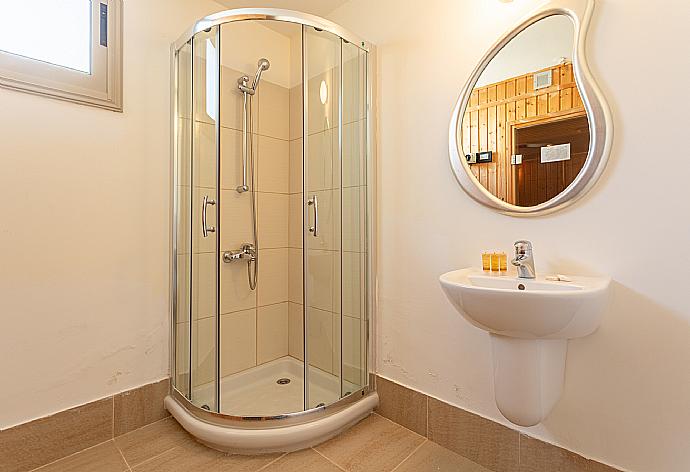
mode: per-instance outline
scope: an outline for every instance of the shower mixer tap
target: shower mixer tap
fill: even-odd
[[[227,251],[223,253],[223,262],[227,263],[231,263],[237,261],[241,261],[245,260],[249,262],[252,262],[256,260],[256,250],[254,245],[250,243],[244,243],[239,250]]]

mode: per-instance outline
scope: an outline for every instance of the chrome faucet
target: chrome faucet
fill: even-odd
[[[531,242],[526,240],[519,240],[514,243],[515,251],[515,258],[510,262],[517,267],[518,274],[518,278],[531,279],[536,278],[536,274],[534,264],[533,251]]]
[[[247,260],[249,262],[255,261],[256,257],[256,250],[253,244],[249,243],[244,243],[239,250],[227,251],[223,253],[223,262],[227,263],[231,263],[237,261]]]

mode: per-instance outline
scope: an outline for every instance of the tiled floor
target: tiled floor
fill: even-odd
[[[340,471],[355,472],[444,472],[490,472],[485,468],[476,464],[379,415],[373,414],[343,434],[325,443],[310,449],[294,453],[253,456],[226,455],[199,444],[170,417],[35,470],[43,472],[182,472],[259,472],[336,472]]]

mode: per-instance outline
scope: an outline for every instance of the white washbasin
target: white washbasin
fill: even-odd
[[[477,269],[469,268],[446,273],[439,278],[446,295],[463,317],[476,326],[488,332],[510,337],[533,339],[565,339],[585,336],[592,333],[598,327],[608,302],[609,277],[592,277],[568,276],[569,282],[547,280],[543,275],[533,279],[518,279],[515,274],[501,275],[492,275]]]
[[[537,425],[546,417],[561,396],[564,381],[568,339],[586,336],[597,330],[608,304],[611,278],[605,277],[566,276],[568,281],[550,280],[542,275],[532,279],[519,279],[515,273],[491,274],[472,267],[445,273],[439,279],[446,295],[458,312],[473,325],[489,333],[492,347],[494,388],[496,404],[503,415],[513,423],[523,426]]]

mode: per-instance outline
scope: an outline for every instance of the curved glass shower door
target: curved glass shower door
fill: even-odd
[[[289,21],[258,20],[229,21],[199,32],[176,52],[176,77],[175,256],[173,260],[174,307],[173,387],[196,406],[233,417],[276,417],[328,405],[368,387],[368,251],[367,52],[333,33]]]

